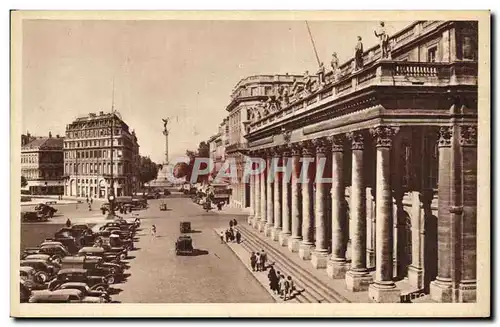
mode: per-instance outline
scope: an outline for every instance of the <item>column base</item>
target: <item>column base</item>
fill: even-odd
[[[299,247],[300,245],[301,239],[297,239],[292,237],[288,239],[288,248],[290,251],[291,252],[295,253],[299,251]]]
[[[327,266],[328,259],[328,255],[327,251],[314,251],[311,256],[311,263],[315,269],[325,269]]]
[[[253,219],[254,217],[253,216],[249,216],[247,219],[247,221],[248,225],[252,225]]]
[[[451,281],[443,281],[436,279],[430,283],[430,293],[432,301],[447,303],[451,303],[452,301],[452,286]]]
[[[313,250],[313,245],[311,244],[307,244],[301,243],[299,247],[299,257],[303,260],[310,260]]]
[[[348,270],[348,266],[346,261],[335,261],[330,259],[327,263],[327,266],[326,271],[328,276],[333,279],[344,279],[345,275]]]
[[[477,289],[477,285],[475,280],[470,280],[472,281],[463,281],[459,284],[458,295],[458,299],[460,303],[474,303],[478,300],[476,300]]]
[[[252,223],[252,227],[256,229],[258,228],[259,221],[259,217],[254,217]]]
[[[265,236],[271,236],[271,231],[272,233],[273,226],[268,223],[266,223],[264,227],[264,231],[263,231]]]
[[[371,268],[375,267],[375,251],[372,249],[367,249],[367,268]]]
[[[277,228],[275,227],[271,229],[271,239],[274,241],[279,241],[279,237],[281,233],[281,228],[279,227]]]
[[[349,291],[355,292],[364,291],[368,290],[369,285],[373,282],[373,279],[371,275],[369,275],[367,271],[363,272],[359,272],[348,270],[345,275],[346,286]]]
[[[257,228],[259,232],[263,232],[265,228],[265,223],[266,225],[265,221],[260,220],[258,224]]]
[[[418,268],[411,265],[408,268],[408,280],[410,285],[412,289],[419,290],[423,289],[423,270],[422,268]]]
[[[279,237],[278,241],[281,246],[287,246],[288,244],[289,238],[291,234],[289,233],[281,232],[279,235]]]
[[[401,292],[392,281],[386,284],[380,284],[375,282],[370,285],[369,284],[368,293],[369,298],[375,302],[380,303],[401,303]]]

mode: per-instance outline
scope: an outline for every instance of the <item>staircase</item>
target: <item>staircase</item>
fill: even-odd
[[[300,292],[294,298],[301,303],[345,303],[350,301],[339,293],[333,288],[320,280],[310,272],[303,268],[293,263],[293,261],[283,253],[268,243],[269,239],[265,238],[243,224],[238,224],[238,229],[242,235],[242,243],[240,243],[248,252],[254,252],[263,250],[267,251],[268,261],[275,264],[275,269],[281,271],[286,275],[290,275],[294,281],[296,287]]]

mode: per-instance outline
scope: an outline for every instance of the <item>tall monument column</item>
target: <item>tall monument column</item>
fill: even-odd
[[[164,123],[164,126],[163,135],[165,135],[165,159],[164,164],[167,165],[168,165],[169,161],[168,150],[168,138],[169,132],[167,128],[167,125],[169,121],[169,118],[165,119],[162,119]]]

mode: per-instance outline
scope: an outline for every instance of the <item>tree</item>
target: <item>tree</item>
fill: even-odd
[[[186,150],[186,155],[189,159],[189,164],[181,163],[177,164],[174,168],[174,177],[179,178],[185,177],[186,181],[191,181],[191,178],[194,167],[195,161],[198,158],[209,158],[210,156],[209,144],[204,141],[200,142],[197,151]],[[204,175],[199,175],[195,183],[199,183],[201,182],[208,181],[209,174]],[[200,165],[199,169],[202,170],[206,169],[206,163],[202,162]]]
[[[21,176],[21,187],[26,187],[28,185],[27,180],[24,176]]]
[[[145,157],[141,156],[140,163],[139,176],[139,180],[141,183],[143,187],[145,185],[144,184],[149,182],[157,178],[159,166],[150,159],[149,157]]]

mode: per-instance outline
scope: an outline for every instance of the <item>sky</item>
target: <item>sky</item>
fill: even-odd
[[[111,110],[114,84],[114,107],[138,137],[141,155],[149,156],[157,163],[163,162],[164,142],[162,118],[170,117],[169,153],[171,158],[185,154],[186,149],[196,150],[198,143],[217,133],[219,124],[228,113],[226,109],[234,86],[245,76],[264,74],[302,74],[305,70],[316,72],[318,66],[305,21],[103,21],[25,20],[23,24],[22,78],[22,130],[38,136],[64,134],[66,125],[79,116]],[[365,50],[379,42],[372,31],[379,25],[377,21],[359,22],[309,21],[309,25],[320,59],[328,68],[332,52],[337,52],[341,63],[352,57],[357,35],[362,36]],[[412,22],[406,21],[385,22],[388,33],[393,34]]]

